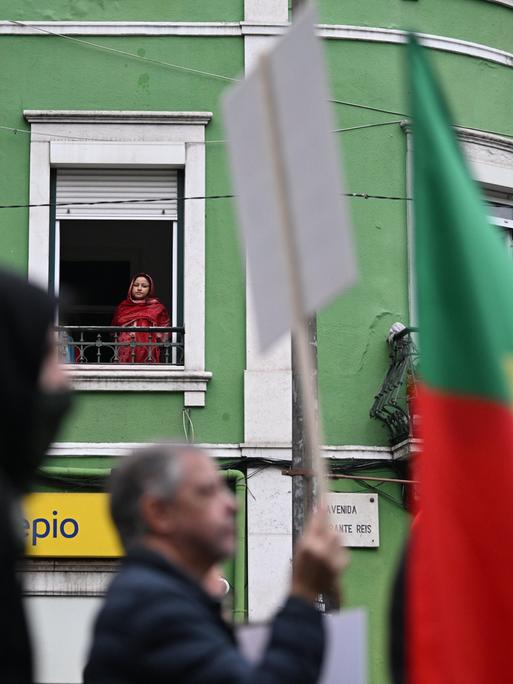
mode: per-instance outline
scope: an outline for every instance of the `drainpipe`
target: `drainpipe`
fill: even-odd
[[[246,478],[243,472],[233,469],[219,471],[227,480],[234,482],[237,505],[236,522],[236,540],[234,582],[234,593],[233,616],[236,623],[244,622],[247,618],[246,599],[246,491]],[[42,466],[38,470],[41,474],[58,478],[66,477],[71,478],[106,478],[110,473],[110,468],[86,468],[51,466]]]
[[[109,468],[68,467],[54,466],[40,466],[37,472],[50,477],[61,478],[75,478],[79,479],[96,478],[106,478],[110,475],[111,469]]]
[[[245,621],[247,617],[246,602],[246,491],[247,487],[245,474],[238,470],[230,469],[222,472],[226,479],[235,483],[235,493],[238,507],[236,517],[236,545],[234,579],[234,599],[233,614],[235,623],[240,623]]]

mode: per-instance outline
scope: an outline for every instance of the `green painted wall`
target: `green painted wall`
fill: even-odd
[[[395,570],[407,533],[409,518],[402,505],[400,487],[395,484],[380,484],[376,491],[379,497],[380,539],[380,548],[350,549],[350,564],[342,579],[342,588],[345,605],[349,607],[365,607],[368,616],[369,675],[368,684],[389,684],[388,667],[388,637],[389,631],[388,616],[391,586],[395,575]],[[374,494],[362,482],[346,480],[334,480],[331,486],[332,491],[364,493]],[[366,471],[366,475],[394,478],[392,469],[384,468],[376,471]]]
[[[379,422],[371,420],[368,415],[374,397],[384,377],[388,363],[388,348],[385,340],[390,325],[396,321],[408,322],[407,279],[406,201],[351,198],[348,202],[353,222],[360,274],[359,281],[353,289],[339,298],[319,316],[319,373],[321,393],[321,408],[325,424],[326,441],[331,444],[386,444],[389,436]],[[327,41],[324,44],[329,67],[333,98],[398,112],[405,117],[332,104],[336,127],[345,128],[364,124],[396,121],[407,117],[409,108],[404,80],[404,46]],[[513,123],[510,114],[511,94],[513,90],[513,69],[457,55],[431,51],[430,56],[438,72],[457,124],[513,136]],[[347,188],[351,192],[397,197],[406,197],[406,139],[399,123],[335,134],[343,156]]]
[[[63,20],[72,21],[192,21],[196,22],[211,21],[239,21],[243,19],[243,0],[72,0],[54,0],[44,3],[39,0],[2,0],[0,8],[0,19],[51,21]]]
[[[386,444],[389,436],[381,425],[368,417],[369,409],[389,362],[385,336],[394,320],[407,321],[406,201],[349,198],[361,275],[358,284],[319,316],[321,402],[328,444]],[[207,129],[207,140],[221,140],[224,136],[218,100],[227,82],[142,62],[53,37],[4,36],[0,38],[0,59],[10,67],[0,73],[2,97],[0,125],[27,129],[22,109],[139,109],[212,110],[215,116]],[[231,199],[207,201],[206,346],[207,368],[215,373],[207,393],[207,408],[192,410],[198,440],[239,443],[243,439],[243,381],[245,334],[244,282]],[[324,41],[334,98],[397,111],[399,116],[333,104],[336,127],[395,121],[408,114],[407,94],[404,84],[403,46],[336,41]],[[76,417],[67,428],[65,438],[71,441],[138,440],[181,433],[181,396],[160,394],[145,398],[148,414],[142,421],[138,415],[140,396],[86,393],[78,399]],[[513,70],[468,57],[432,51],[431,56],[438,70],[458,124],[513,135],[513,124],[509,115]],[[386,126],[334,134],[343,155],[348,191],[405,197],[405,137],[397,122]],[[238,38],[137,37],[97,38],[97,42],[140,55],[237,78],[243,67],[243,41]],[[29,136],[0,129],[0,172],[4,180],[0,196],[3,204],[28,202]],[[11,208],[0,213],[1,260],[26,270],[28,210]],[[207,146],[207,194],[224,194],[232,192],[222,143]],[[397,6],[420,10],[424,2],[401,2]],[[346,10],[356,9],[355,3],[345,3]],[[116,419],[102,418],[106,409]],[[495,17],[495,6],[485,5]]]
[[[0,61],[11,66],[0,73],[0,88],[3,95],[0,118],[0,125],[29,129],[22,115],[24,109],[91,109],[192,110],[211,111],[215,114],[207,129],[207,140],[220,140],[223,136],[219,108],[219,97],[227,82],[141,62],[51,37],[7,37],[0,37]],[[245,359],[245,306],[244,283],[230,200],[209,200],[206,210],[206,366],[214,375],[207,394],[207,408],[191,410],[198,440],[217,442],[239,442],[243,441],[242,382]],[[77,411],[67,427],[65,438],[71,441],[141,440],[182,434],[181,395],[145,395],[143,413],[140,395],[88,394],[77,397]],[[243,69],[243,44],[240,38],[137,38],[97,39],[104,44],[144,56],[237,77]],[[3,180],[0,203],[27,203],[29,182],[29,135],[0,130],[0,173]],[[11,209],[0,213],[1,260],[26,272],[28,209]],[[207,147],[207,194],[226,193],[229,188],[224,145],[212,144]]]
[[[319,315],[319,374],[326,441],[331,444],[386,444],[389,438],[384,428],[367,415],[388,366],[388,350],[385,340],[390,325],[397,320],[408,322],[406,217],[406,200],[348,199],[353,223],[360,273],[358,284]],[[210,110],[215,114],[207,129],[207,141],[224,139],[219,99],[228,82],[110,54],[66,40],[44,36],[0,36],[0,92],[0,125],[28,129],[22,115],[23,109],[87,109]],[[245,362],[245,307],[244,282],[231,200],[221,199],[206,202],[206,367],[213,372],[205,408],[190,409],[198,442],[241,442],[243,438],[243,373]],[[322,22],[417,29],[423,32],[457,37],[513,51],[513,11],[481,0],[344,0],[318,0]],[[408,115],[403,46],[330,40],[324,42],[333,98],[400,112],[398,116],[333,104],[337,128],[400,120]],[[387,608],[390,584],[408,523],[396,484],[380,488],[381,548],[354,550],[344,584],[348,604],[368,606],[370,619],[370,684],[388,684],[386,658]],[[181,394],[116,392],[77,395],[75,409],[60,438],[64,441],[145,441],[183,435]],[[2,0],[0,17],[32,20],[235,21],[243,19],[243,0],[150,0],[55,0],[47,7],[36,1]],[[446,91],[456,124],[513,136],[511,113],[513,70],[474,58],[432,51],[431,56]],[[385,126],[333,134],[343,156],[348,191],[405,198],[406,138],[397,122]],[[239,38],[138,37],[92,38],[96,42],[143,56],[237,78],[243,69],[243,40]],[[0,204],[28,203],[29,136],[0,129]],[[0,210],[0,260],[26,272],[28,209]],[[216,143],[207,145],[207,195],[231,193],[224,146]],[[341,491],[365,491],[358,482],[337,481],[332,487]],[[105,465],[105,459],[80,459],[80,466]],[[55,459],[49,463],[76,465],[76,459]],[[372,474],[392,475],[390,468]]]
[[[335,0],[317,0],[320,23],[343,24],[413,30],[425,33],[458,38],[464,40],[480,43],[512,52],[513,14],[510,8],[494,4],[485,0],[378,0],[346,0],[342,2]]]

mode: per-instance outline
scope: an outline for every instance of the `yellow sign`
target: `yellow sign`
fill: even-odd
[[[30,556],[55,557],[120,557],[123,553],[119,538],[110,517],[108,506],[108,495],[100,493],[59,494],[53,493],[40,493],[27,496],[24,501],[24,524],[26,543],[26,554]]]

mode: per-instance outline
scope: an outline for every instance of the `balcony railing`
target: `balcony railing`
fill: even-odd
[[[184,338],[185,332],[183,327],[127,327],[105,326],[57,326],[57,332],[59,355],[62,363],[81,364],[159,364],[183,366],[184,361]]]
[[[370,416],[380,420],[386,425],[390,434],[390,441],[392,445],[398,444],[411,436],[414,417],[412,413],[412,400],[415,389],[415,382],[417,370],[418,352],[411,335],[416,329],[395,324],[390,331],[388,338],[390,349],[390,364],[381,387],[375,398],[370,411]]]

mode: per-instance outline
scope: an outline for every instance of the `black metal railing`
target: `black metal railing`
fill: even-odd
[[[412,430],[411,400],[417,374],[418,351],[411,334],[417,329],[404,327],[396,331],[392,330],[388,338],[390,349],[390,364],[381,387],[375,398],[370,411],[370,416],[382,421],[390,431],[390,441],[392,445],[400,443],[411,436]]]
[[[185,332],[183,327],[127,327],[105,326],[56,326],[60,361],[64,363],[77,364],[149,364],[184,365],[184,338]]]

